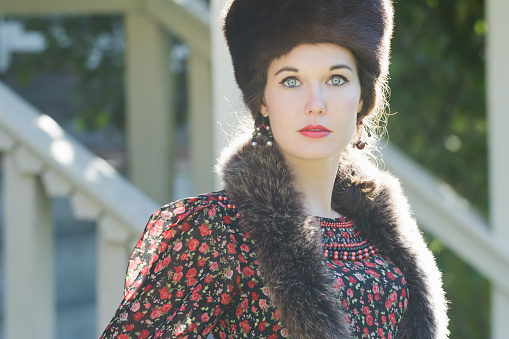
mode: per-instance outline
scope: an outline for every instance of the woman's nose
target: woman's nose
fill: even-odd
[[[306,110],[306,113],[311,114],[325,114],[326,112],[326,107],[324,98],[324,94],[320,86],[312,86],[309,91]]]

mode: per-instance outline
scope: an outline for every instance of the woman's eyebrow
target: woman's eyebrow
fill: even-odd
[[[335,65],[330,67],[330,71],[332,71],[338,69],[345,69],[345,68],[350,70],[353,71],[351,67],[347,65],[343,64],[338,64],[340,65]]]
[[[280,69],[273,75],[276,76],[282,72],[284,71],[297,72],[298,72],[298,69],[290,67],[284,67]]]

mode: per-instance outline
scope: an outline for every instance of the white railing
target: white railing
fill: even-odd
[[[406,194],[409,199],[415,215],[420,225],[439,239],[460,257],[479,271],[499,289],[509,296],[509,249],[488,226],[487,222],[478,214],[470,203],[460,196],[447,184],[439,181],[431,175],[422,167],[403,154],[391,145],[385,147],[383,151],[387,169],[400,178]]]
[[[0,82],[0,151],[3,155],[4,246],[5,296],[4,310],[5,338],[55,338],[56,309],[53,255],[53,225],[51,213],[51,197],[65,197],[70,200],[74,215],[78,219],[91,220],[97,222],[97,331],[103,330],[122,297],[122,285],[127,261],[131,250],[140,235],[149,215],[159,207],[132,185],[104,160],[95,156],[62,130],[56,122],[33,107]]]

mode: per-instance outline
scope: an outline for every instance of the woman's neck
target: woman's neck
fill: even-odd
[[[303,194],[305,207],[308,214],[323,217],[335,218],[341,215],[332,209],[331,205],[333,189],[339,163],[339,154],[337,157],[318,160],[307,160],[299,159],[284,156],[287,163],[291,169],[294,175],[294,182],[298,191]]]

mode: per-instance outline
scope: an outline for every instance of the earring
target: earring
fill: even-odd
[[[356,148],[360,150],[364,149],[367,144],[368,146],[368,143],[360,139],[355,143],[354,144]],[[371,137],[371,134],[370,129],[363,125],[363,121],[361,120],[357,123],[358,127],[359,125],[363,127],[364,127],[368,137]]]
[[[257,121],[262,120],[259,124],[255,126],[255,129],[252,134],[251,145],[254,147],[258,146],[257,138],[262,136],[268,141],[264,142],[266,147],[271,147],[273,144],[273,135],[270,127],[268,123],[269,123],[268,118],[267,118],[260,114],[261,115],[261,119],[256,119]]]

